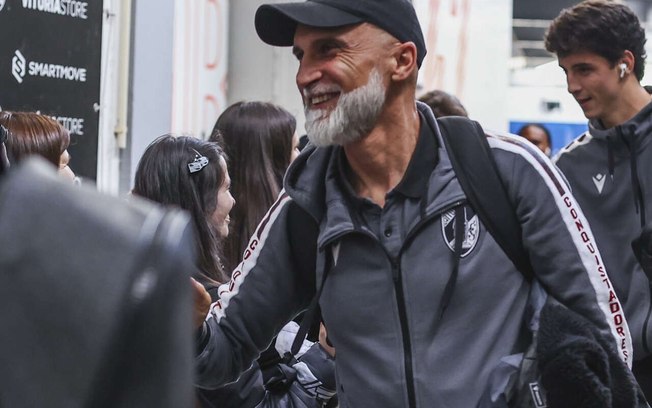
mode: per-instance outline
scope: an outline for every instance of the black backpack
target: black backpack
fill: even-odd
[[[65,182],[44,161],[29,162],[13,167],[0,177],[0,333],[0,407],[60,407],[73,408],[134,407],[181,408],[194,406],[192,384],[194,359],[190,277],[194,262],[194,240],[187,215],[179,211],[172,211],[135,199],[131,203]]]

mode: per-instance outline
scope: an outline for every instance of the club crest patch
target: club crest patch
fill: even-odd
[[[461,257],[465,257],[472,252],[478,242],[480,229],[478,217],[470,206],[466,205],[465,204],[463,213],[465,218],[464,223],[464,237],[462,245],[462,250]],[[441,219],[442,233],[444,240],[451,251],[454,251],[455,237],[455,210],[453,209],[443,214]]]

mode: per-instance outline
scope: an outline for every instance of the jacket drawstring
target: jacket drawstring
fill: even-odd
[[[645,225],[646,221],[644,197],[643,196],[642,189],[638,175],[637,162],[638,151],[637,144],[637,138],[634,134],[630,142],[624,137],[620,128],[618,126],[617,130],[624,143],[629,147],[630,153],[630,166],[632,189],[634,197],[635,208],[640,217],[641,228]]]
[[[612,139],[608,136],[606,137],[607,145],[607,154],[608,166],[609,176],[613,182],[614,174],[615,163],[614,156],[614,143]]]
[[[449,304],[453,294],[458,275],[460,260],[462,256],[462,247],[466,231],[465,230],[465,218],[464,205],[460,205],[455,208],[454,241],[454,251],[453,268],[448,281],[445,287],[440,305],[438,314],[440,321]]]

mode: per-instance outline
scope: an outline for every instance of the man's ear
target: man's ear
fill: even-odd
[[[417,69],[417,52],[416,45],[412,42],[406,42],[398,45],[394,53],[395,65],[392,75],[392,81],[401,81],[410,77],[415,69]]]

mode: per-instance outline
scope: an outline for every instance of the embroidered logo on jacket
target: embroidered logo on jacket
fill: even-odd
[[[594,184],[599,194],[601,194],[605,183],[606,178],[604,174],[599,173],[592,177],[592,179]]]
[[[478,241],[479,235],[479,222],[478,217],[470,206],[466,205],[464,207],[464,214],[465,218],[464,223],[464,237],[462,245],[462,250],[461,257],[467,256],[475,247]],[[455,227],[455,210],[453,209],[443,214],[441,221],[443,238],[451,251],[454,251],[455,239],[456,234]]]

